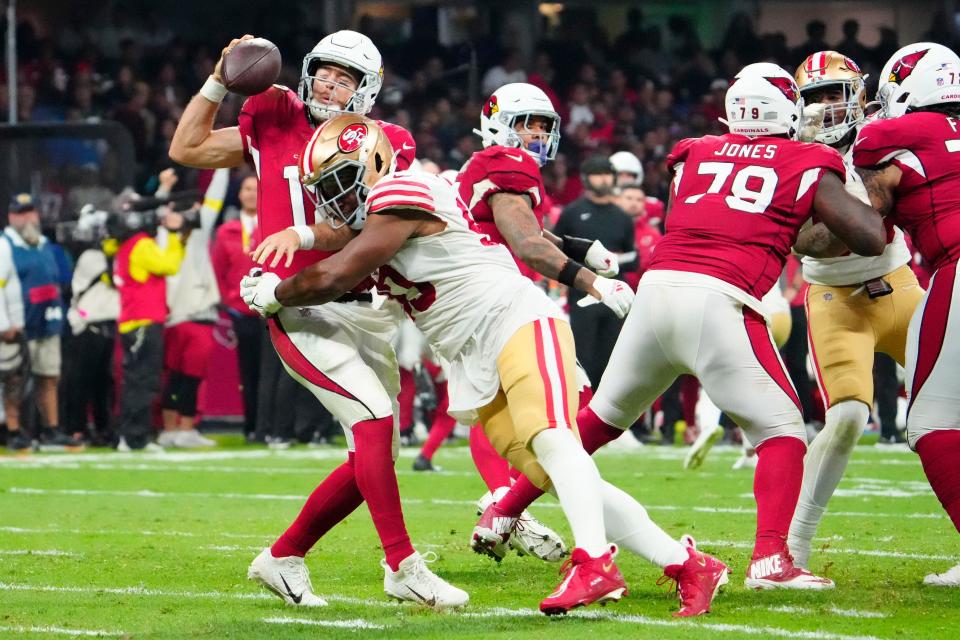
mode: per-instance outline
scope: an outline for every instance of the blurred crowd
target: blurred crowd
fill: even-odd
[[[384,43],[385,88],[372,115],[407,127],[414,135],[423,167],[432,170],[458,169],[480,145],[475,129],[483,100],[505,82],[527,81],[545,90],[563,119],[560,153],[542,172],[554,207],[550,225],[585,207],[614,207],[633,221],[634,235],[625,249],[638,255],[623,277],[634,285],[661,231],[668,178],[663,160],[678,139],[722,132],[723,101],[730,77],[745,64],[768,59],[791,71],[808,53],[833,48],[853,58],[873,77],[899,44],[895,31],[883,28],[876,47],[861,45],[857,20],[843,22],[843,41],[825,42],[826,24],[816,19],[806,25],[807,41],[791,50],[783,33],[757,33],[748,13],[734,15],[716,49],[705,48],[691,20],[677,15],[662,24],[648,24],[640,8],[628,11],[624,33],[611,39],[590,9],[582,9],[546,29],[528,57],[516,49],[492,49],[488,44],[448,49],[415,41]],[[20,122],[120,122],[132,136],[135,156],[134,190],[147,195],[174,185],[207,192],[213,183],[210,173],[179,168],[172,178],[167,150],[184,107],[209,74],[232,33],[192,40],[163,25],[151,9],[126,8],[95,27],[18,24],[18,115]],[[32,436],[57,446],[77,446],[82,441],[139,449],[151,443],[142,433],[124,435],[107,416],[126,374],[140,378],[128,361],[137,343],[131,338],[114,354],[115,332],[125,333],[117,317],[98,318],[79,325],[64,321],[101,280],[109,287],[113,255],[98,256],[78,280],[83,253],[57,249],[49,276],[64,316],[43,335],[26,332],[0,336],[28,364],[16,363],[31,401],[37,400],[39,423]],[[329,418],[282,369],[266,339],[264,325],[244,308],[231,286],[250,265],[245,259],[255,212],[256,179],[250,172],[236,171],[218,181],[221,203],[204,228],[216,293],[205,301],[213,315],[189,317],[186,321],[203,325],[227,320],[241,343],[241,375],[245,408],[244,430],[249,440],[285,446],[295,439],[325,441],[336,431]],[[159,354],[156,388],[164,399],[160,421],[171,434],[160,442],[175,446],[211,446],[196,430],[197,371],[178,371],[191,363],[166,362]],[[415,421],[430,423],[440,381],[415,356],[406,364],[403,426],[408,436]],[[673,442],[673,424],[695,424],[696,386],[679,382],[660,406],[660,418],[637,426],[638,435],[648,436],[654,426],[664,441]],[[280,83],[296,86],[301,57],[322,34],[290,31],[257,34],[274,40],[286,56]],[[102,186],[94,173],[86,184],[81,175],[60,218],[75,218],[83,203],[105,208],[118,194]],[[29,193],[8,206],[8,227],[23,242],[23,213],[37,208]],[[78,363],[76,353],[93,353],[107,381],[116,369],[121,381],[89,388],[90,370]],[[588,174],[616,173],[616,190],[583,193]],[[230,95],[220,109],[216,126],[235,125],[243,98]],[[63,332],[63,366],[34,341]],[[925,39],[956,47],[942,17],[936,17]],[[5,397],[8,428],[18,426],[24,395]],[[791,274],[783,279],[791,303],[801,299],[799,280]],[[181,246],[176,268],[158,269],[152,276],[169,279],[188,260]],[[208,345],[210,331],[202,328],[183,337]],[[465,49],[479,62],[476,75],[464,67]],[[807,421],[818,418],[810,384]],[[614,160],[608,168],[590,169],[597,158]],[[154,228],[159,252],[172,252]],[[379,43],[375,25],[359,25]],[[303,411],[271,411],[271,406],[302,407]],[[169,330],[171,317],[149,319]],[[6,110],[6,89],[0,91],[0,109]],[[78,337],[90,343],[73,353]],[[62,375],[75,382],[58,387]],[[110,343],[91,338],[91,330]],[[119,354],[123,365],[109,363]],[[0,376],[5,369],[0,348]]]

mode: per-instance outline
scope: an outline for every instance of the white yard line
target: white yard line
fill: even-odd
[[[27,487],[9,487],[6,492],[13,494],[42,495],[71,495],[152,498],[197,498],[284,501],[304,501],[307,496],[295,494],[219,493],[205,492],[160,492],[147,489],[123,491],[117,490],[61,489],[47,489]],[[643,505],[649,510],[682,511],[712,513],[755,515],[755,508],[741,507],[714,507],[663,505]],[[827,515],[840,517],[941,519],[945,517],[943,513],[895,513],[840,511],[828,511]],[[402,503],[412,505],[428,504],[433,505],[462,506],[474,506],[475,502],[471,500],[426,499],[403,498]],[[555,502],[538,502],[535,508],[559,508],[559,504]]]
[[[355,630],[365,629],[376,630],[382,630],[386,628],[382,625],[371,623],[361,619],[347,620],[330,620],[284,617],[271,617],[260,620],[265,623],[283,625],[292,625],[296,624]]]
[[[830,606],[825,609],[831,614],[843,617],[880,619],[889,617],[889,614],[881,612],[846,609]],[[818,616],[823,612],[816,608],[782,605],[783,606],[764,607],[760,607],[772,612],[809,615]]]
[[[815,549],[814,553],[821,552],[825,553],[838,554],[861,555],[874,557],[904,559],[929,560],[944,560],[956,562],[958,555],[930,554],[869,549],[851,549],[831,547],[826,547],[821,549]],[[698,540],[698,547],[712,546],[733,548],[752,549],[755,542],[749,541]]]
[[[116,637],[128,636],[127,632],[120,631],[100,630],[78,629],[72,629],[53,626],[8,626],[4,625],[0,627],[0,633],[44,633],[74,636],[107,637],[118,636]]]
[[[573,611],[568,616],[602,620],[618,623],[679,629],[703,629],[712,631],[803,640],[880,640],[874,636],[858,636],[819,631],[792,630],[769,626],[752,626],[748,625],[660,619],[637,615],[625,615],[594,611]],[[140,587],[66,587],[59,586],[0,583],[0,591],[60,592],[79,593],[107,593],[123,595],[187,598],[250,599],[276,599],[276,597],[263,593],[197,592],[147,589]],[[448,615],[470,618],[515,617],[542,617],[541,613],[532,609],[484,608],[474,611],[449,611]],[[367,606],[398,607],[396,603],[377,600],[318,594],[330,601]],[[334,624],[327,625],[315,620],[307,622],[291,618],[269,618],[262,621],[277,624],[321,624],[325,626],[338,626],[334,623],[355,623],[364,622],[360,620],[344,621],[326,621]],[[294,622],[274,622],[279,620],[291,620]]]
[[[200,537],[208,540],[212,535],[207,532],[189,532],[170,530],[155,531],[149,530],[94,529],[81,529],[73,528],[69,529],[57,528],[30,528],[10,526],[0,526],[0,532],[25,535],[40,534],[111,535],[158,537],[184,537],[193,538]],[[266,541],[276,534],[266,533],[262,535],[221,532],[217,532],[216,536],[224,538],[239,539],[253,539]]]
[[[84,554],[75,552],[71,552],[53,549],[47,550],[13,549],[0,549],[0,556],[29,556],[27,555],[42,556],[69,557],[83,557]]]

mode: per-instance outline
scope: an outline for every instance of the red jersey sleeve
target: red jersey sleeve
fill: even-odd
[[[479,153],[473,160],[486,178],[481,198],[485,201],[496,192],[513,193],[529,196],[534,210],[542,203],[545,191],[539,166],[529,154],[519,149],[494,146]]]
[[[675,165],[686,161],[691,148],[699,139],[694,138],[686,138],[677,142],[667,157],[667,170],[672,172]]]
[[[861,130],[853,146],[853,162],[855,167],[873,168],[891,161],[899,162],[901,153],[907,152],[908,145],[903,144],[899,131],[901,123],[898,119],[881,119],[870,123]]]
[[[397,171],[408,170],[416,156],[416,143],[411,133],[403,127],[398,125],[381,121],[378,121],[394,150],[397,159],[396,166]]]
[[[804,144],[806,152],[813,154],[814,158],[811,163],[814,166],[820,166],[826,170],[831,171],[837,175],[842,182],[846,183],[847,171],[846,166],[840,153],[835,149],[822,144]]]

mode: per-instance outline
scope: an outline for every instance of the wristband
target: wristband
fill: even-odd
[[[212,76],[210,75],[198,93],[211,102],[217,104],[221,103],[225,97],[228,91],[226,87]]]
[[[568,259],[560,271],[557,277],[557,281],[569,287],[573,288],[577,274],[581,268],[585,268],[583,265],[571,259]]]
[[[562,244],[561,249],[566,256],[575,261],[582,262],[586,260],[586,255],[594,241],[586,239],[565,235],[561,236]]]
[[[288,229],[292,230],[300,237],[300,249],[304,250],[308,250],[313,248],[315,241],[315,237],[312,228],[307,225],[297,225],[288,227]]]

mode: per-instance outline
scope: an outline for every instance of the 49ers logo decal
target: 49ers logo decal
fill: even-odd
[[[900,84],[911,75],[916,66],[923,57],[928,53],[929,49],[923,49],[923,50],[904,55],[892,66],[891,71],[888,77],[888,82]]]
[[[362,123],[354,123],[344,128],[339,137],[337,142],[339,150],[345,153],[350,153],[355,151],[360,148],[367,134],[367,126]]]

